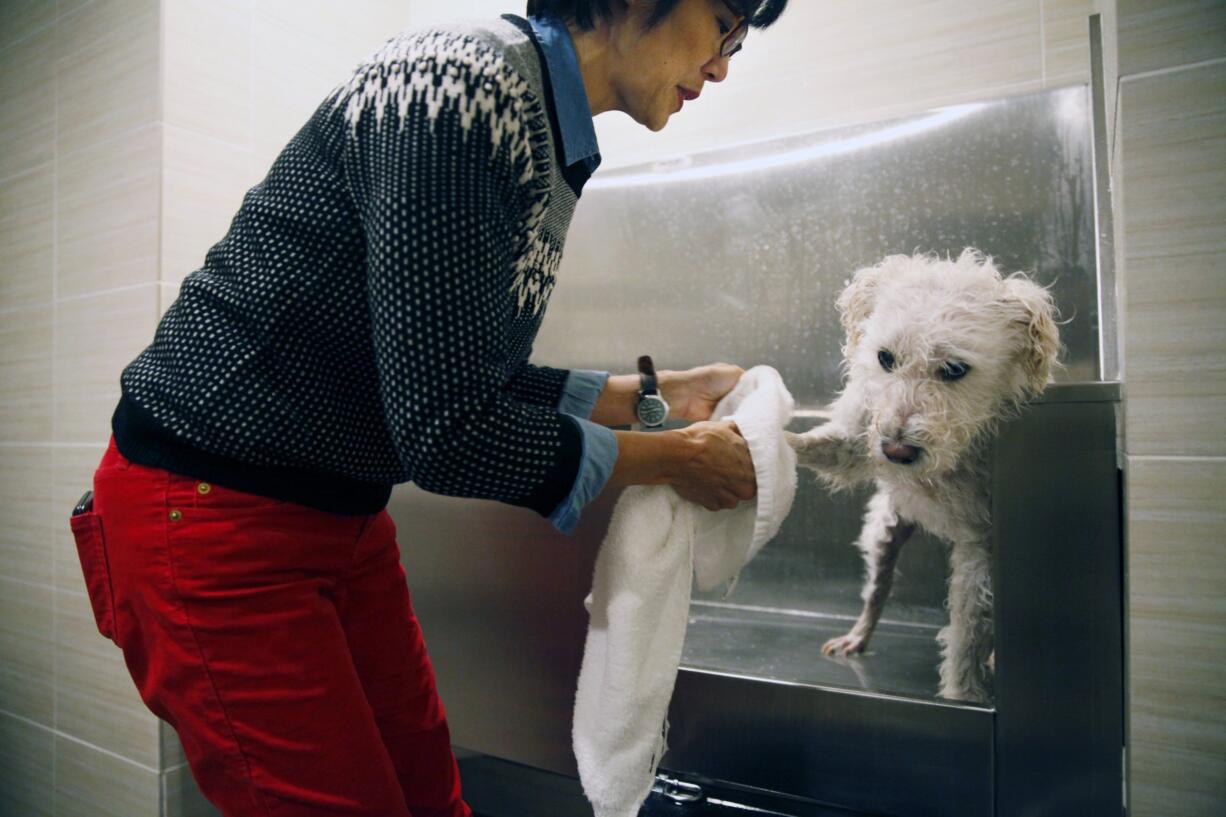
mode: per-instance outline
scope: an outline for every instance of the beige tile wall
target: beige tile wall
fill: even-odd
[[[56,0],[7,0],[0,4],[0,49],[6,48],[13,43],[23,39],[31,32],[40,30],[49,25],[54,20],[56,13]]]
[[[7,578],[0,578],[0,654],[5,658],[0,664],[0,698],[6,710],[41,725],[48,726],[54,722],[54,592],[44,585],[30,584]]]
[[[159,4],[156,0],[101,0],[84,4],[59,18],[55,26],[57,150],[64,157],[158,120],[160,113],[158,86]]]
[[[0,95],[0,178],[7,179],[18,173],[40,167],[50,162],[54,155],[56,115],[55,96],[46,86],[47,79],[53,76],[55,66],[53,58],[55,27],[44,20],[40,24],[45,27],[26,29],[27,37],[0,49],[0,76],[5,77]],[[0,43],[23,30],[19,19],[11,21],[0,21]],[[15,5],[6,2],[0,5],[6,16],[15,11]],[[43,10],[50,8],[52,16],[46,19],[54,20],[54,4],[43,2]]]
[[[27,169],[14,168],[15,175],[0,178],[0,269],[5,270],[0,282],[0,311],[10,314],[15,308],[38,305],[50,305],[53,298],[53,223],[54,163],[48,159]],[[3,77],[18,76],[0,72]],[[0,52],[1,61],[7,52]],[[3,82],[1,88],[11,83]]]
[[[1226,5],[1219,0],[1119,0],[1120,74],[1126,76],[1166,68],[1221,58],[1226,35]]]
[[[55,394],[55,442],[89,446],[100,456],[110,428],[110,413],[119,398],[119,371],[149,343],[156,322],[158,285],[151,282],[58,302],[53,379]],[[156,196],[156,190],[149,190],[149,196]]]
[[[1128,378],[1128,451],[1137,455],[1226,456],[1226,298],[1226,113],[1226,64],[1220,63],[1168,73],[1124,76],[1121,97],[1121,149],[1129,327],[1125,342]]]
[[[77,740],[57,734],[54,741],[55,775],[53,806],[55,817],[161,817],[160,776],[157,769],[146,767],[114,754],[103,752]]]
[[[64,517],[86,486],[107,437],[109,412],[118,394],[118,370],[148,341],[157,316],[161,130],[157,67],[160,41],[158,0],[8,0],[0,4],[0,815],[156,814],[160,811],[158,722],[140,703],[117,650],[97,633]]]
[[[0,576],[42,587],[51,587],[54,576],[54,553],[47,545],[54,535],[52,494],[54,482],[54,449],[44,445],[8,445],[0,449],[3,465],[0,469],[0,517],[3,521],[4,546],[0,553]]]
[[[1133,814],[1140,815],[1218,815],[1226,805],[1226,707],[1223,703],[1226,678],[1222,657],[1226,652],[1226,559],[1226,505],[1221,497],[1226,481],[1226,459],[1214,458],[1186,461],[1155,457],[1135,457],[1130,461],[1131,693]]]
[[[31,817],[52,817],[53,813],[53,733],[45,727],[4,712],[0,713],[0,812]]]
[[[1143,817],[1178,817],[1226,813],[1226,618],[1226,390],[1226,170],[1226,3],[1118,0],[1119,124],[1115,176],[1120,268],[1124,283],[1124,344],[1128,521],[1131,813]]]
[[[160,168],[157,158],[161,151],[162,125],[152,120],[108,138],[84,142],[81,148],[57,157],[56,202],[57,255],[56,280],[58,298],[71,299],[148,284],[157,280],[157,260]]]
[[[10,443],[45,441],[52,437],[53,396],[52,387],[53,331],[54,311],[52,303],[43,303],[4,312],[5,318],[0,325],[0,436]]]

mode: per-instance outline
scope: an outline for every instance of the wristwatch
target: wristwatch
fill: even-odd
[[[644,428],[657,428],[662,426],[668,415],[669,406],[660,393],[653,362],[650,356],[645,355],[638,358],[638,367],[640,375],[640,389],[637,394],[636,413],[638,420]]]

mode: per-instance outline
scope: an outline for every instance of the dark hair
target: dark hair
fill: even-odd
[[[551,15],[568,22],[572,21],[582,30],[591,30],[599,19],[607,19],[612,16],[612,7],[620,0],[527,0],[527,14],[531,16]],[[727,0],[730,6],[749,18],[751,27],[764,28],[775,22],[786,7],[788,0]],[[647,22],[647,27],[651,28],[669,16],[680,0],[654,0],[652,12]]]

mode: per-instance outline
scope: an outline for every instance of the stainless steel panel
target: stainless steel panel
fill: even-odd
[[[462,779],[465,800],[479,817],[581,817],[593,814],[578,780],[484,755],[460,751],[457,758]],[[684,780],[667,777],[658,780],[656,788],[644,804],[640,817],[830,817],[871,817],[862,812],[853,812],[797,798],[686,776]],[[668,792],[667,783],[673,783],[673,797]]]
[[[785,608],[697,601],[692,604],[682,659],[683,665],[694,669],[736,673],[748,677],[875,692],[884,691],[919,698],[931,698],[938,685],[939,648],[935,639],[940,625],[900,621],[897,616],[882,622],[873,636],[872,648],[867,654],[842,658],[825,658],[818,654],[818,647],[830,638],[845,634],[851,625],[850,615],[800,612]]]
[[[491,502],[450,499],[405,486],[397,489],[390,504],[415,609],[421,622],[455,743],[465,748],[572,776],[576,774],[570,739],[573,702],[588,619],[581,602],[590,588],[596,550],[606,528],[615,496],[602,497],[586,511],[575,534],[567,538],[530,512],[512,509]]]
[[[990,253],[1008,270],[1029,270],[1052,290],[1067,324],[1061,327],[1067,354],[1061,380],[1098,380],[1098,306],[1090,113],[1087,87],[1080,86],[990,102],[957,106],[906,119],[804,135],[712,152],[658,165],[599,172],[588,185],[577,208],[558,281],[535,351],[542,363],[630,371],[638,355],[650,351],[663,368],[681,368],[723,358],[746,366],[766,362],[778,369],[802,408],[828,402],[839,386],[840,334],[834,300],[851,272],[891,254],[918,250],[955,254],[968,245]]]
[[[1103,379],[1112,380],[1121,377],[1120,358],[1122,352],[1118,318],[1118,294],[1115,264],[1113,215],[1110,185],[1111,178],[1108,140],[1110,131],[1107,125],[1105,63],[1103,47],[1101,14],[1089,16],[1092,120],[1093,124],[1094,197],[1095,225],[1097,240],[1098,289],[1100,326],[1100,374]]]
[[[1121,502],[1115,433],[1117,404],[1108,397],[1098,402],[1053,402],[1032,406],[1020,421],[1004,427],[997,442],[994,480],[997,676],[997,814],[1004,817],[1038,814],[1102,815],[1121,814],[1123,727],[1123,629]]]
[[[990,711],[894,698],[685,670],[679,676],[670,713],[669,749],[663,767],[798,796],[875,814],[944,817],[986,817],[993,812],[993,716]]]

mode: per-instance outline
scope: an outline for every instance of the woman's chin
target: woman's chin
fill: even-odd
[[[670,120],[672,115],[671,111],[661,113],[653,114],[652,118],[645,124],[648,129],[654,132],[658,132],[664,129]]]

